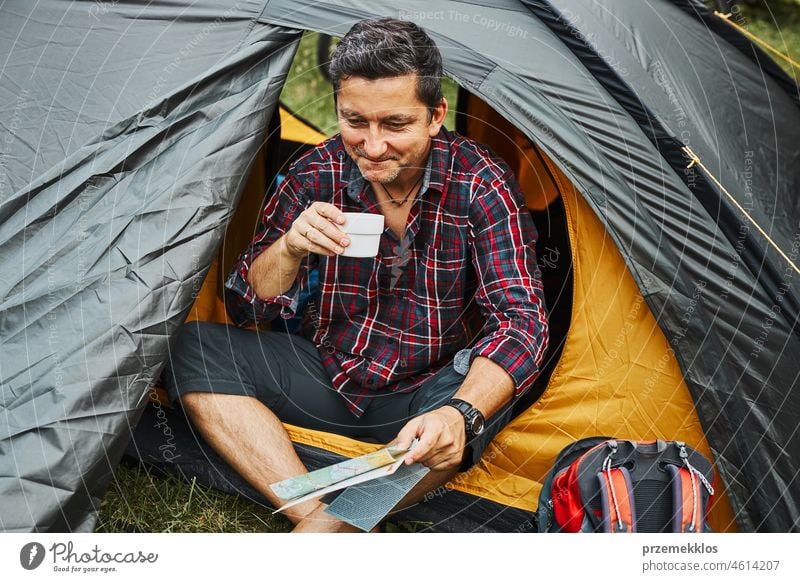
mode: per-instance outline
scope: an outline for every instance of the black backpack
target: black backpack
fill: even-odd
[[[605,437],[593,437],[576,441],[561,451],[546,479],[539,498],[538,527],[540,532],[606,532],[610,533],[641,532],[686,532],[701,533],[711,531],[706,520],[709,505],[714,493],[714,474],[711,462],[700,453],[680,441],[639,441],[621,440]]]

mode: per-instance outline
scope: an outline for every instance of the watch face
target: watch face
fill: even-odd
[[[478,436],[483,432],[485,425],[482,415],[476,414],[471,420],[470,427],[470,431],[473,435]]]

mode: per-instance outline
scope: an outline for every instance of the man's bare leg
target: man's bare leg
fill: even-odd
[[[288,434],[277,416],[255,398],[246,396],[197,392],[191,392],[181,396],[182,406],[203,437],[222,458],[266,498],[277,507],[285,503],[268,488],[270,484],[308,471],[295,452]],[[289,520],[296,524],[315,511],[320,505],[319,500],[311,500],[288,509],[284,513]]]
[[[183,407],[197,429],[213,449],[235,470],[276,507],[284,503],[269,489],[269,484],[307,472],[306,468],[295,452],[288,434],[277,416],[255,398],[246,396],[196,392],[190,392],[181,397]],[[338,520],[323,511],[327,506],[315,499],[297,505],[283,512],[295,526],[294,532],[343,532],[360,530]],[[398,507],[407,507],[417,502],[428,492],[448,482],[457,473],[454,469],[447,471],[431,471],[412,490]]]

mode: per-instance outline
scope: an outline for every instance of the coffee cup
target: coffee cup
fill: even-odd
[[[384,218],[383,214],[348,212],[344,212],[345,223],[339,226],[340,230],[347,234],[350,240],[350,244],[344,248],[342,256],[353,257],[373,257],[378,254],[380,239],[384,229]]]

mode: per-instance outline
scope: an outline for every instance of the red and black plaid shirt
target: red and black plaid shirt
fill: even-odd
[[[378,254],[375,258],[331,257],[313,254],[303,260],[295,283],[286,293],[271,299],[259,299],[246,281],[252,260],[287,232],[300,213],[316,200],[331,203],[343,211],[378,212],[377,201],[371,187],[345,151],[339,135],[329,139],[296,161],[266,206],[260,227],[250,247],[242,254],[226,284],[229,292],[228,311],[239,326],[295,315],[301,290],[308,287],[310,271],[319,268],[319,288],[303,316],[302,334],[317,346],[326,371],[356,417],[362,415],[373,397],[390,392],[411,391],[452,360],[460,349],[470,358],[485,356],[499,365],[514,378],[516,396],[529,389],[538,373],[547,343],[548,329],[539,271],[534,250],[537,234],[517,181],[506,164],[478,143],[443,129],[433,139],[420,193],[413,202],[402,241],[387,227],[382,235]]]

